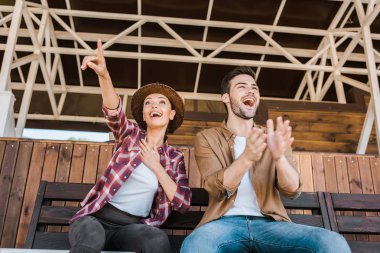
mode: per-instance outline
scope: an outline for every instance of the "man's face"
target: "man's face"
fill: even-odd
[[[246,74],[242,74],[234,77],[230,82],[230,91],[222,96],[223,102],[231,109],[230,111],[240,118],[246,119],[250,119],[254,116],[259,105],[260,95],[258,87],[255,81],[252,76]]]

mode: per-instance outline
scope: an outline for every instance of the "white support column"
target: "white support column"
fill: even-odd
[[[367,116],[370,117],[368,114],[373,114],[374,114],[376,130],[377,144],[378,152],[380,155],[380,97],[379,84],[378,77],[376,69],[376,65],[371,36],[370,27],[365,25],[362,29],[363,34],[364,46],[365,53],[367,60],[367,66],[368,72],[369,82],[371,89],[371,99],[374,102],[368,108]],[[358,152],[362,152],[359,149],[368,144],[368,139],[367,141],[364,137],[360,139],[358,145]],[[363,127],[361,136],[365,135],[369,127],[367,126],[370,122],[365,122],[367,125],[364,125]],[[373,110],[373,113],[372,112],[369,110]]]
[[[198,63],[198,64],[195,81],[194,90],[194,94],[196,94],[198,90],[199,83],[202,67],[202,63]],[[208,21],[210,20],[213,7],[214,0],[209,0],[208,10],[207,12],[206,21]],[[205,43],[207,39],[208,31],[208,26],[206,25],[204,29],[202,40],[203,43]],[[201,49],[200,54],[203,58],[204,54],[204,49]]]
[[[359,154],[365,154],[368,144],[370,136],[374,121],[375,114],[374,113],[373,98],[371,98],[366,115],[362,130],[358,144],[356,153]]]
[[[15,137],[15,126],[13,110],[14,100],[15,100],[14,96],[11,91],[0,91],[0,106],[1,110],[0,117],[0,137]]]
[[[33,88],[35,81],[38,69],[39,63],[37,59],[36,61],[32,62],[32,63],[29,70],[27,81],[24,91],[19,114],[17,122],[16,131],[16,135],[17,137],[21,137],[24,129],[30,105],[31,99],[33,92]]]
[[[335,42],[335,40],[332,34],[330,32],[328,36],[328,37],[330,45],[331,56],[332,62],[333,65],[335,70],[333,74],[334,76],[334,80],[336,92],[339,104],[340,103],[346,104],[346,100],[342,82],[336,79],[335,77],[341,75],[340,69],[338,69],[338,65],[339,61],[337,54]]]
[[[16,0],[10,29],[9,33],[7,37],[7,42],[1,66],[0,77],[0,91],[10,90],[8,83],[12,64],[13,60],[13,56],[18,35],[18,28],[19,30],[22,15],[22,11],[24,4],[23,0]]]
[[[20,25],[22,14],[22,10],[24,6],[24,2],[21,0],[16,0],[9,33],[7,38],[7,42],[1,66],[0,75],[0,137],[15,137],[15,127],[13,107],[15,98],[10,89],[9,81],[10,73],[12,67],[13,57],[15,51],[15,47],[17,40],[18,34],[18,30]]]

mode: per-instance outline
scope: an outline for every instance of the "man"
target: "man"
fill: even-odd
[[[260,102],[260,92],[254,78],[255,74],[250,67],[237,67],[226,75],[222,81],[221,88],[222,99],[227,109],[227,118],[221,126],[205,130],[197,134],[195,142],[195,155],[205,188],[209,194],[209,205],[198,227],[183,243],[181,252],[186,253],[203,252],[293,252],[320,252],[327,253],[350,252],[349,246],[343,237],[336,233],[320,228],[296,224],[291,222],[280,199],[280,194],[292,198],[296,197],[300,194],[301,188],[300,175],[292,163],[291,157],[292,131],[288,120],[283,121],[281,117],[276,119],[276,127],[271,119],[268,119],[266,128],[257,125],[252,121]]]

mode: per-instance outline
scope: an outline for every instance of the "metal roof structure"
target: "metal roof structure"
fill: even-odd
[[[0,6],[0,57],[1,62],[0,83],[0,136],[21,136],[27,119],[90,122],[103,122],[92,102],[100,101],[100,90],[97,85],[97,77],[89,71],[82,72],[79,67],[84,55],[94,54],[98,37],[102,40],[108,67],[116,88],[126,109],[128,97],[144,84],[157,81],[167,83],[180,92],[185,100],[220,100],[219,83],[224,74],[234,66],[245,65],[253,67],[256,72],[261,95],[265,97],[319,102],[324,101],[347,102],[346,93],[352,87],[370,93],[371,98],[358,147],[358,153],[365,152],[372,126],[376,124],[377,142],[380,151],[380,104],[379,87],[380,65],[380,0],[273,0],[259,1],[237,0],[196,0],[190,1],[168,0],[163,1],[145,0],[29,0],[3,0]],[[13,117],[17,118],[17,124],[13,126]]]

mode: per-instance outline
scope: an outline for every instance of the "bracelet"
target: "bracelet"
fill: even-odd
[[[112,109],[113,108],[110,108],[104,105],[104,107],[108,110],[117,110],[119,107],[119,103],[118,103],[117,107]]]

